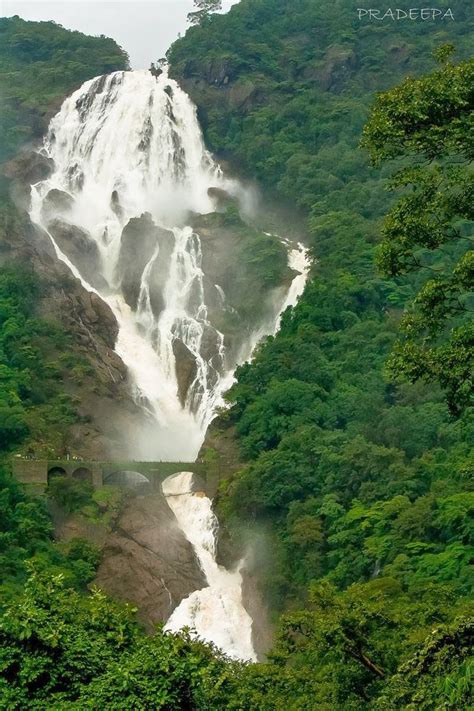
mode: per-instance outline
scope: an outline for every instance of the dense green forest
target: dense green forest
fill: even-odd
[[[457,3],[458,24],[361,24],[349,3],[277,2],[257,0],[241,3],[224,18],[214,16],[173,46],[169,55],[174,71],[196,100],[209,145],[243,171],[306,211],[315,263],[312,277],[298,306],[284,317],[280,332],[262,346],[251,364],[241,367],[228,398],[232,406],[217,426],[236,432],[243,467],[222,487],[218,509],[237,539],[264,531],[269,542],[262,558],[266,595],[277,613],[292,611],[283,623],[274,663],[281,665],[274,698],[269,691],[266,702],[280,708],[286,692],[291,708],[409,708],[434,708],[438,696],[448,708],[464,705],[473,663],[453,661],[450,669],[433,659],[432,679],[414,681],[435,625],[450,635],[468,613],[473,585],[472,495],[472,350],[472,218],[472,135],[468,130],[473,101],[472,62],[451,68],[450,47],[434,51],[453,41],[458,58],[466,57],[472,25],[466,3]],[[380,98],[365,131],[364,150],[359,146],[376,90],[388,89],[406,76],[434,72],[420,83],[407,80]],[[289,677],[295,673],[298,679],[288,692]],[[421,684],[413,697],[410,684]]]
[[[262,557],[263,585],[278,625],[275,646],[266,664],[234,664],[204,645],[160,632],[148,638],[133,620],[133,610],[113,604],[99,592],[84,594],[97,562],[97,551],[83,542],[55,545],[46,504],[26,496],[3,469],[0,485],[1,616],[0,621],[0,705],[5,708],[255,709],[467,709],[472,701],[472,509],[472,414],[468,406],[469,380],[463,366],[469,354],[468,290],[472,277],[468,249],[472,235],[468,161],[472,156],[467,117],[472,107],[472,62],[465,62],[470,29],[467,2],[457,2],[457,23],[443,24],[360,25],[348,0],[322,4],[304,0],[243,0],[226,16],[211,16],[174,45],[170,54],[173,69],[196,99],[209,146],[272,191],[298,206],[307,217],[314,267],[300,305],[285,314],[279,334],[262,345],[252,363],[241,367],[228,399],[232,406],[217,424],[238,441],[243,466],[220,487],[219,514],[236,537],[263,532],[268,545]],[[70,348],[65,334],[49,329],[35,314],[36,282],[23,267],[8,265],[0,269],[1,451],[10,453],[40,419],[66,426],[72,410],[61,392],[60,373]],[[86,77],[126,65],[126,57],[109,39],[87,38],[47,23],[28,23],[15,19],[0,24],[10,43],[2,44],[1,60],[7,67],[7,157],[39,131],[52,104]],[[410,358],[419,344],[439,355],[438,360]],[[432,56],[435,46],[453,41],[458,54],[450,58],[448,49]],[[433,242],[424,242],[433,215],[439,230]],[[392,192],[386,191],[387,179],[399,168]],[[427,75],[421,82],[401,80],[406,74]],[[398,85],[380,97],[371,113],[375,92]],[[71,56],[83,47],[88,57],[78,62]],[[70,79],[57,67],[72,61]]]
[[[45,119],[51,116],[65,97],[85,81],[100,74],[128,68],[128,56],[113,40],[105,37],[91,37],[78,32],[70,32],[54,22],[27,22],[16,16],[12,18],[0,18],[0,91],[2,99],[0,110],[0,162],[11,156],[24,144],[43,135],[46,126]]]

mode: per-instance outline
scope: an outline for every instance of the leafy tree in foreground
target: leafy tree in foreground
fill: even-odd
[[[83,596],[65,587],[61,576],[33,575],[26,585],[24,594],[7,608],[0,617],[0,708],[5,709],[36,709],[40,708],[83,709],[109,708],[114,709],[225,709],[229,684],[238,678],[242,665],[229,662],[211,648],[184,635],[176,636],[158,630],[152,638],[144,634],[134,620],[132,608],[115,604],[95,589],[90,596]]]
[[[455,66],[448,62],[434,73],[418,80],[408,79],[392,90],[379,96],[365,130],[363,143],[367,146],[375,166],[388,159],[404,159],[403,167],[396,173],[391,187],[403,188],[403,194],[385,219],[383,231],[384,239],[378,253],[378,265],[387,276],[395,277],[418,270],[429,270],[430,277],[422,286],[402,321],[402,337],[396,345],[389,361],[391,370],[413,381],[422,378],[439,382],[447,394],[448,406],[456,415],[472,402],[472,373],[474,346],[473,318],[474,252],[471,248],[474,214],[474,174],[471,161],[474,155],[473,121],[474,95],[474,59]],[[450,47],[445,47],[437,54],[441,60],[449,56]]]

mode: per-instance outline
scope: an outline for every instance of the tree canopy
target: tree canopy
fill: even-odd
[[[438,381],[446,391],[450,409],[457,414],[473,402],[474,331],[473,326],[474,300],[474,253],[473,249],[474,189],[472,118],[474,106],[474,60],[455,65],[449,61],[437,71],[419,80],[408,79],[400,86],[379,96],[364,132],[364,143],[376,165],[387,159],[410,159],[409,164],[396,172],[391,186],[402,190],[402,194],[384,221],[383,240],[377,255],[378,266],[386,276],[393,277],[419,270],[429,276],[407,309],[401,325],[403,336],[395,346],[390,362],[391,369],[414,381],[421,378]]]

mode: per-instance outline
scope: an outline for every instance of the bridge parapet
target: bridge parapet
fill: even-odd
[[[136,472],[146,477],[154,490],[159,489],[161,482],[167,477],[173,474],[184,471],[191,471],[197,474],[203,474],[203,465],[198,462],[172,462],[100,461],[87,461],[70,459],[60,460],[40,460],[19,458],[15,457],[12,461],[12,467],[15,478],[22,483],[33,493],[44,493],[50,480],[56,476],[63,476],[84,481],[89,481],[96,490],[107,484],[107,479],[120,472]]]

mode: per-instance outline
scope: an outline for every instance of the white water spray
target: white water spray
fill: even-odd
[[[207,191],[210,186],[232,190],[233,182],[225,179],[204,146],[192,103],[176,83],[163,74],[158,80],[146,71],[116,73],[89,81],[65,101],[60,111],[52,120],[43,150],[54,162],[54,175],[32,187],[32,219],[43,226],[51,236],[57,253],[88,290],[97,291],[111,307],[120,326],[116,350],[128,367],[134,381],[137,397],[161,426],[148,456],[166,459],[193,459],[196,455],[220,393],[219,386],[224,373],[223,336],[208,323],[203,291],[199,236],[183,223],[190,212],[207,213],[214,209]],[[120,258],[123,231],[131,218],[137,218],[148,212],[155,224],[172,231],[174,244],[167,267],[169,278],[164,287],[164,304],[160,314],[154,313],[150,297],[150,283],[153,267],[160,257],[159,239],[142,274],[138,303],[133,310],[120,292]],[[78,226],[90,236],[97,248],[96,270],[103,288],[93,288],[78,266],[60,247],[47,222],[59,214],[68,224]],[[195,377],[189,388],[184,405],[179,400],[173,344],[179,338],[195,360]],[[214,333],[217,353],[212,359],[200,353],[205,331]],[[47,202],[48,196],[53,194],[70,197],[65,214]]]
[[[202,569],[206,577],[208,587],[195,591],[180,603],[167,622],[165,629],[174,632],[186,627],[193,629],[198,637],[215,645],[226,652],[231,658],[253,661],[257,660],[252,641],[252,621],[243,604],[242,597],[242,579],[239,569],[231,573],[216,563],[216,536],[218,528],[218,521],[212,510],[211,500],[201,492],[193,492],[193,473],[183,472],[167,478],[162,485],[163,492],[184,534],[193,546]]]
[[[50,178],[32,186],[31,218],[49,233],[59,259],[65,262],[87,290],[96,292],[110,305],[120,326],[116,349],[130,372],[137,400],[157,426],[136,449],[140,456],[150,459],[194,461],[222,394],[233,379],[225,360],[224,336],[210,324],[205,300],[200,237],[185,223],[190,213],[209,213],[215,208],[207,190],[217,187],[234,194],[242,192],[239,184],[226,178],[204,146],[195,108],[185,93],[164,73],[157,79],[148,71],[118,72],[88,81],[64,102],[60,111],[52,120],[42,151],[54,161],[54,171]],[[61,243],[57,231],[65,226],[79,228],[83,239],[95,249],[87,271],[65,244]],[[175,348],[179,345],[193,365],[185,393],[179,391]],[[137,218],[143,219],[147,213],[149,235],[126,252],[126,232]],[[136,295],[126,294],[124,284],[138,260],[144,259]],[[249,346],[241,351],[244,360],[259,337],[274,331],[276,317],[256,333]],[[152,290],[159,272],[162,280],[159,305]],[[296,287],[295,278],[286,302]]]

